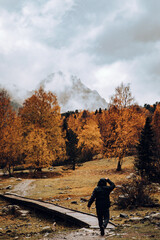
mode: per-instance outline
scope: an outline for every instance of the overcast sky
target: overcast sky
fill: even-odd
[[[12,90],[19,88],[20,92],[15,93],[20,96],[27,90],[34,90],[40,81],[52,73],[61,71],[65,74],[76,75],[87,87],[97,90],[102,97],[109,101],[110,96],[114,94],[115,87],[119,86],[122,82],[125,84],[130,83],[132,93],[139,105],[146,103],[152,104],[160,100],[160,0],[45,0],[0,0],[0,85]]]

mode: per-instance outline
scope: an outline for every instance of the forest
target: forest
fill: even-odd
[[[125,86],[123,83],[115,89],[115,93],[111,96],[109,106],[105,109],[99,109],[93,112],[86,110],[78,110],[61,114],[57,98],[52,92],[47,92],[41,87],[35,91],[33,95],[25,100],[22,106],[15,111],[10,97],[6,89],[0,89],[0,167],[12,177],[16,169],[28,169],[35,174],[41,171],[45,168],[56,165],[65,165],[70,166],[74,171],[78,164],[88,161],[92,161],[95,156],[99,155],[110,158],[117,158],[117,164],[114,168],[120,172],[123,168],[123,161],[126,156],[135,156],[135,168],[138,174],[142,176],[147,176],[151,180],[157,182],[160,171],[160,102],[153,105],[145,104],[143,108],[137,104],[132,96],[129,84]]]

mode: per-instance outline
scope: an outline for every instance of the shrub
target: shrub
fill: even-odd
[[[134,179],[129,182],[124,184],[115,190],[115,196],[118,196],[115,201],[119,208],[125,209],[126,208],[136,208],[141,206],[142,207],[152,206],[155,205],[156,201],[156,200],[152,198],[152,193],[156,192],[155,191],[155,187],[152,186],[146,182],[146,180],[139,178],[135,177]]]

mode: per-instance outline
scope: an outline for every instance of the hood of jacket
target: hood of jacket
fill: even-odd
[[[106,179],[105,178],[101,178],[98,183],[97,186],[106,186]]]

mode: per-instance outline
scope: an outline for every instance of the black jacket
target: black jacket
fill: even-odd
[[[95,199],[96,201],[96,208],[98,209],[102,209],[106,208],[105,209],[110,207],[110,200],[109,196],[111,191],[115,188],[115,184],[110,180],[108,178],[108,181],[104,178],[101,178],[100,181],[99,181],[97,186],[94,190],[88,203],[88,207],[90,207],[94,201]],[[106,185],[107,181],[109,184],[111,186],[108,186]]]

